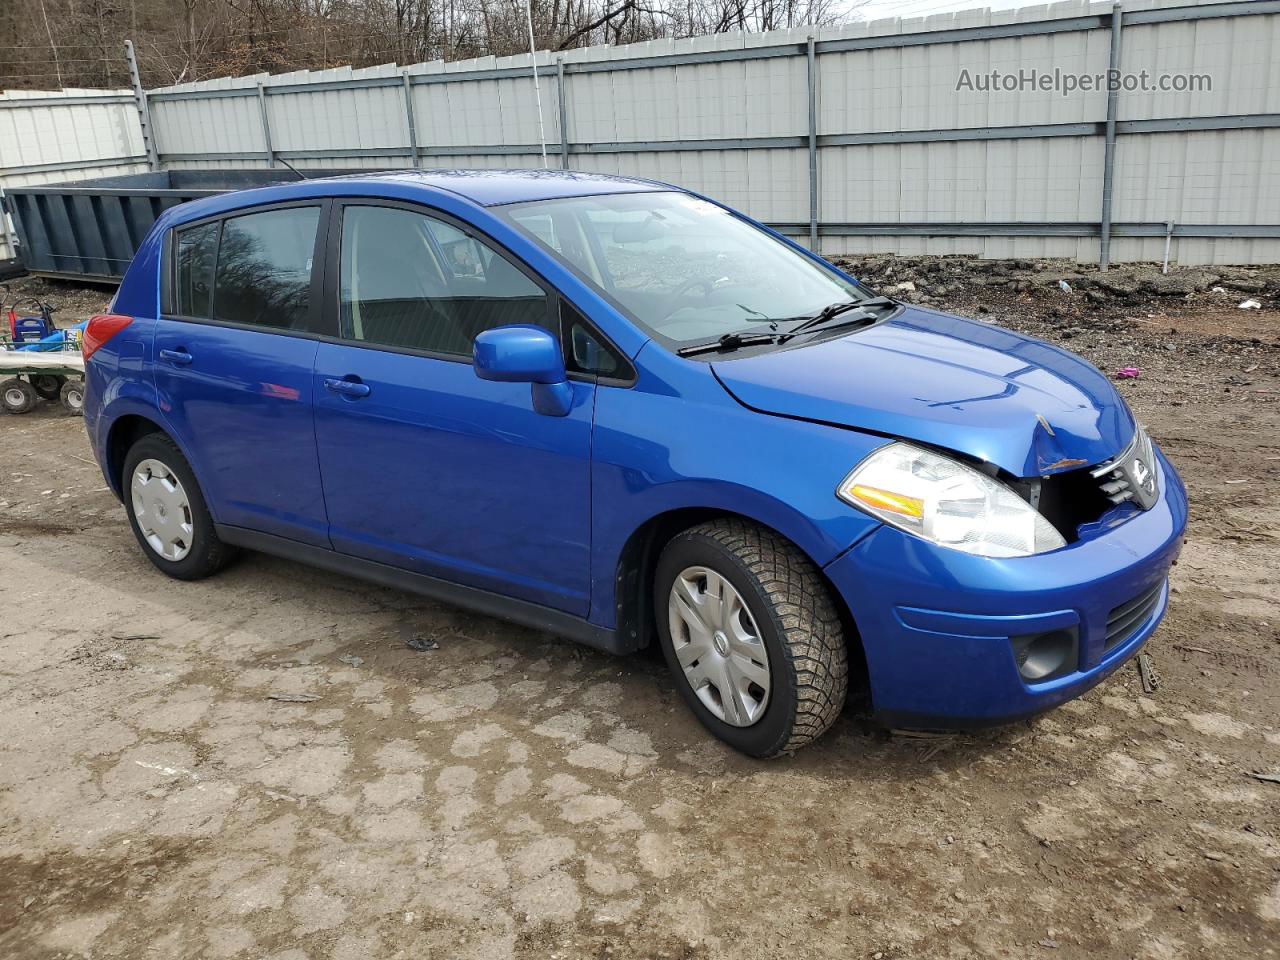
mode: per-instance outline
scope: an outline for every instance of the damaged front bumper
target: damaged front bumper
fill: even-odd
[[[851,609],[864,645],[875,717],[890,726],[927,728],[965,728],[1010,722],[1050,709],[1087,691],[1126,662],[1154,632],[1168,605],[1167,575],[1181,547],[1188,507],[1182,481],[1162,454],[1157,454],[1160,495],[1152,505],[1106,533],[1045,554],[1007,559],[980,557],[941,547],[889,527],[878,529],[824,569]]]

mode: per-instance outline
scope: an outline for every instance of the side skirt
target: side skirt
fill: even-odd
[[[573,640],[608,653],[623,654],[634,652],[636,648],[614,630],[595,625],[581,618],[542,605],[455,583],[389,565],[344,554],[270,534],[230,525],[214,524],[218,537],[226,543],[363,579],[385,586],[419,594]]]

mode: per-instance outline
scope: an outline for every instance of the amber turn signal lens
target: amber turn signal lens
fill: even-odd
[[[924,517],[923,500],[894,493],[877,488],[858,484],[853,486],[850,493],[854,498],[871,507],[919,519]]]

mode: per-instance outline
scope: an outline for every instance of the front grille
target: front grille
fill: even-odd
[[[1090,473],[1099,482],[1101,491],[1115,505],[1129,501],[1144,510],[1150,509],[1158,500],[1158,490],[1156,482],[1154,452],[1150,439],[1141,427],[1136,427],[1134,436],[1129,446],[1118,456],[1092,469]]]
[[[1125,643],[1145,624],[1158,604],[1164,584],[1162,580],[1135,598],[1114,608],[1109,613],[1106,628],[1105,650],[1110,650]]]

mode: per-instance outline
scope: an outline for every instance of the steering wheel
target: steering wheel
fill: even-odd
[[[679,306],[681,300],[685,298],[692,289],[702,288],[704,298],[710,296],[714,287],[714,282],[703,277],[688,279],[668,296],[664,305],[667,309],[663,319],[665,319],[675,313]]]

